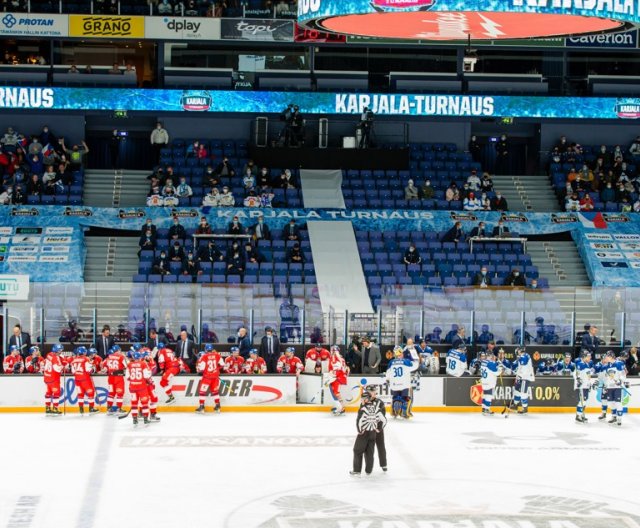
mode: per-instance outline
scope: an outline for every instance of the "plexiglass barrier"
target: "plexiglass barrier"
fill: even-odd
[[[474,344],[482,344],[489,340],[507,344],[532,343],[543,345],[573,345],[585,325],[597,325],[599,338],[613,346],[621,346],[622,341],[635,345],[640,339],[640,314],[637,288],[565,288],[550,290],[455,288],[431,289],[412,285],[384,286],[380,297],[373,299],[374,313],[343,313],[322,305],[316,285],[227,284],[70,283],[31,283],[29,301],[4,301],[5,345],[14,325],[19,323],[31,336],[33,342],[91,342],[107,323],[122,342],[145,341],[152,327],[169,340],[185,328],[199,342],[231,343],[234,339],[240,326],[253,330],[254,342],[258,344],[267,326],[274,328],[284,343],[296,344],[316,342],[346,344],[356,335],[367,335],[384,345],[403,343],[407,338],[426,337],[431,343],[445,342],[461,325]]]

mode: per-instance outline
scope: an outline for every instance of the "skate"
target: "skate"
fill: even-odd
[[[46,407],[45,414],[45,416],[50,416],[52,413],[52,411],[50,407]]]
[[[143,422],[145,426],[148,426],[150,423],[150,421],[148,417],[146,416],[143,417]]]
[[[528,414],[528,408],[526,408],[524,407],[517,411],[517,414],[524,415]]]
[[[361,472],[357,472],[352,470],[353,471],[349,471],[349,474],[352,476],[360,476],[361,474]]]
[[[205,409],[204,405],[199,405],[198,409],[197,407],[195,411],[195,412],[200,414],[204,414],[205,413]]]
[[[612,416],[612,418],[606,423],[613,424],[617,423],[617,421],[618,421],[616,416]]]
[[[581,424],[586,422],[586,419],[582,416],[580,415],[576,415],[575,420],[576,423],[580,423]]]
[[[617,425],[618,426],[622,426],[622,422],[621,419],[616,421]]]
[[[588,419],[584,413],[582,413],[581,418],[582,416],[582,421],[583,423],[587,423],[588,421]]]
[[[221,412],[221,407],[219,403],[217,403],[214,408],[214,412],[219,413]]]
[[[489,409],[483,409],[482,411],[482,415],[485,416],[491,416],[495,414],[494,412]]]
[[[51,410],[51,416],[55,416],[55,417],[59,416],[63,416],[62,415],[61,411],[57,408],[53,408],[55,409]]]
[[[607,414],[606,412],[603,412],[598,418],[599,422],[600,421],[606,420]]]
[[[79,413],[80,415],[84,415],[84,409],[83,407],[79,407]]]
[[[133,426],[136,427],[138,426],[138,419],[139,418],[135,417],[133,419]]]
[[[89,409],[89,415],[93,415],[100,412],[100,410],[94,407]]]
[[[165,402],[168,405],[173,404],[176,400],[176,398],[172,395],[171,394]]]
[[[117,408],[113,407],[109,407],[107,411],[107,416],[116,416],[117,412]]]
[[[152,413],[149,419],[151,421],[149,422],[156,423],[160,422],[161,419],[154,413],[153,415]]]
[[[381,468],[383,472],[387,472],[387,466],[382,466]]]
[[[344,408],[339,410],[335,409],[337,410],[333,410],[333,415],[336,416],[341,416],[346,414],[346,412]]]

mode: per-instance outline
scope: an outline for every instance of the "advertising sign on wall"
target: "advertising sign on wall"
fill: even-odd
[[[221,19],[221,38],[224,40],[267,41],[292,42],[294,39],[294,22],[290,20],[258,19]]]
[[[29,275],[14,275],[2,274],[0,277],[0,299],[5,300],[28,300],[29,296]]]
[[[69,15],[69,37],[97,38],[145,38],[145,17],[137,16],[112,16],[90,15]]]
[[[176,17],[147,17],[145,20],[145,38],[149,39],[180,40],[220,40],[220,19],[216,18]]]
[[[0,13],[0,35],[5,36],[51,37],[64,37],[68,36],[68,15],[42,14],[16,13]]]

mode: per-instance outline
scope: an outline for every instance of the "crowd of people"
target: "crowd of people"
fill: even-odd
[[[48,125],[44,125],[40,131],[34,134],[26,134],[9,126],[0,140],[0,176],[2,180],[2,191],[0,195],[0,203],[18,205],[27,203],[29,196],[45,196],[66,195],[75,180],[73,172],[83,169],[85,155],[90,151],[84,140],[80,144],[68,145],[63,137],[57,137]]]

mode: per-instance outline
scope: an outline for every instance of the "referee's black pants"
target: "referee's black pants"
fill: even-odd
[[[365,472],[368,474],[372,473],[374,461],[374,453],[376,442],[376,431],[365,431],[365,432],[358,434],[353,449],[354,454],[353,467],[353,471],[359,473],[362,471],[362,460],[364,455],[365,465]]]

